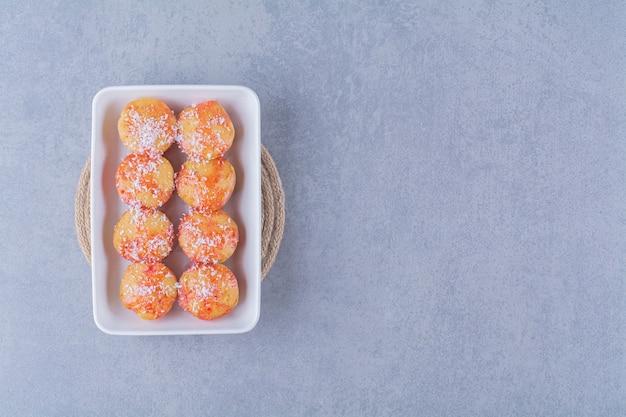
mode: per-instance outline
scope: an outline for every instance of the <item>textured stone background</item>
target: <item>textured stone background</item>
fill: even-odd
[[[0,183],[5,195],[0,226],[0,415],[217,415],[617,416],[626,414],[626,7],[623,2],[553,1],[271,2],[108,2],[4,1],[0,18]],[[237,336],[185,337],[111,337],[97,330],[92,318],[90,272],[75,239],[73,204],[76,182],[89,150],[92,96],[109,84],[245,84],[256,91],[262,103],[262,140],[277,161],[287,196],[286,234],[276,263],[263,285],[261,320],[252,332]]]

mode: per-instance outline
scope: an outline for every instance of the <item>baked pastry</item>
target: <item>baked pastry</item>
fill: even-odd
[[[122,277],[120,288],[120,300],[125,307],[133,311],[141,318],[145,320],[152,320],[160,318],[168,312],[173,305],[177,295],[177,283],[176,278],[172,271],[160,262],[150,264],[142,263],[134,263],[129,265]]]
[[[133,153],[148,153],[152,155],[159,155],[164,153],[176,139],[177,123],[174,113],[166,104],[159,100],[152,98],[141,98],[130,102],[125,106],[121,113],[118,123],[118,130],[120,138],[124,145]]]
[[[234,252],[237,246],[239,237],[237,224],[227,213],[221,210],[207,212],[192,211],[184,215],[181,220],[178,229],[178,241],[179,245],[183,251],[191,261],[208,263],[215,262],[223,262],[229,258]]]
[[[231,146],[233,142],[235,133],[233,124],[226,110],[216,101],[207,101],[192,106],[185,109],[179,114],[178,121],[178,135],[177,139],[180,149],[187,154],[190,159],[197,160],[204,160],[211,159],[222,156]]]
[[[219,209],[224,206],[231,196],[235,187],[236,179],[235,171],[232,165],[224,158],[211,159],[213,160],[201,161],[187,160],[183,165],[176,178],[176,183],[177,193],[185,203],[195,209],[206,211],[210,211]]]
[[[122,160],[116,172],[116,188],[121,199],[129,206],[135,208],[156,208],[161,206],[168,201],[174,190],[174,171],[170,162],[165,158],[161,156],[151,157],[145,154],[137,154],[131,153]]]
[[[179,280],[178,302],[183,309],[203,320],[210,320],[218,318],[230,312],[238,304],[239,292],[236,276],[223,264],[206,264],[196,263],[187,269],[181,276]]]
[[[174,234],[174,226],[163,212],[153,209],[128,209],[121,217],[114,229],[113,238],[114,247],[122,257],[132,262],[142,262],[153,263],[161,260],[167,256],[173,248]]]

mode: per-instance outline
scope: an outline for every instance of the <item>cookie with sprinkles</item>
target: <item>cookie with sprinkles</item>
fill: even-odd
[[[223,157],[204,161],[186,160],[176,177],[175,183],[178,194],[184,202],[194,209],[205,211],[217,210],[223,207],[230,198],[234,190],[236,182],[236,174],[232,165]]]
[[[147,153],[151,155],[161,155],[173,144],[176,139],[177,131],[177,122],[174,112],[164,103],[158,99],[150,98],[141,98],[130,102],[123,108],[118,123],[118,130],[120,138],[124,145],[133,153]]]
[[[175,276],[171,270],[161,262],[151,263],[134,263],[128,266],[122,277],[120,288],[120,299],[124,307],[133,311],[142,319],[147,320],[154,320],[159,318],[169,312],[175,301],[177,294],[177,281]]]
[[[155,209],[131,209],[124,212],[114,229],[113,238],[114,247],[123,258],[133,262],[143,262],[152,263],[160,261],[166,257],[172,250],[174,241],[174,226],[163,212]]]
[[[211,159],[223,156],[226,151],[232,146],[235,134],[235,130],[233,124],[229,115],[219,102],[215,101],[206,101],[186,108],[179,114],[178,121],[178,132],[177,141],[181,150],[187,154],[189,158],[194,160]]]
[[[183,251],[191,261],[208,263],[213,262],[223,262],[230,258],[235,251],[239,238],[238,227],[234,220],[225,212],[220,210],[209,212],[204,212],[192,211],[184,215],[179,223],[178,232],[178,241],[179,245]]]
[[[224,264],[206,264],[196,263],[189,267],[181,276],[179,280],[178,303],[184,310],[203,320],[213,320],[230,313],[237,304],[239,299],[239,290],[236,277]]]
[[[145,154],[135,154],[133,153],[126,156],[119,165],[116,174],[115,180],[116,188],[121,199],[125,203],[129,206],[135,208],[158,208],[168,201],[174,190],[174,171],[170,162],[165,158],[161,156],[152,157]]]

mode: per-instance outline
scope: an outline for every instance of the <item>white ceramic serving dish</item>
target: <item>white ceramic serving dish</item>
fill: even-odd
[[[185,85],[161,85],[157,86],[124,86],[104,88],[95,95],[92,109],[91,218],[93,308],[94,319],[98,327],[106,333],[120,335],[179,335],[241,333],[251,330],[257,323],[260,313],[261,263],[261,181],[260,104],[257,96],[251,89],[240,86]],[[236,132],[233,147],[224,155],[236,169],[237,182],[233,195],[224,208],[239,225],[240,242],[234,254],[225,264],[237,275],[240,291],[239,303],[232,312],[216,320],[203,321],[186,312],[176,303],[168,314],[155,321],[143,321],[133,312],[123,307],[119,299],[119,287],[122,275],[129,263],[118,254],[111,243],[114,225],[127,208],[117,194],[114,177],[118,165],[129,152],[120,141],[117,131],[117,121],[123,107],[129,102],[140,97],[154,97],[166,103],[177,115],[185,107],[207,100],[218,100],[231,116]],[[161,208],[177,228],[181,215],[189,209],[176,194]],[[175,250],[163,261],[179,277],[190,262],[175,243]],[[175,144],[164,155],[178,171],[185,158]]]

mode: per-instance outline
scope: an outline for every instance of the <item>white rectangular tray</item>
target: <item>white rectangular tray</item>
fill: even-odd
[[[91,218],[93,308],[94,319],[98,327],[106,333],[120,335],[181,335],[239,333],[251,330],[257,323],[260,313],[261,261],[261,177],[260,106],[257,95],[250,89],[241,86],[181,85],[162,85],[158,86],[124,86],[104,88],[94,96],[92,109]],[[236,169],[237,182],[233,195],[224,208],[239,225],[240,240],[234,255],[225,263],[238,278],[240,293],[239,303],[231,313],[212,321],[203,321],[186,312],[176,303],[168,314],[155,321],[143,321],[133,312],[124,308],[119,299],[119,287],[122,275],[129,263],[118,254],[112,244],[113,229],[119,218],[127,208],[118,196],[115,186],[115,172],[123,157],[129,153],[120,140],[117,131],[117,121],[123,108],[128,102],[142,97],[153,97],[166,103],[177,115],[183,108],[208,100],[217,100],[228,112],[234,124],[236,133],[232,148],[224,155]],[[177,228],[181,215],[189,209],[176,194],[161,208]],[[163,262],[179,277],[190,263],[176,243],[175,248]],[[175,143],[164,155],[177,172],[185,158]]]

